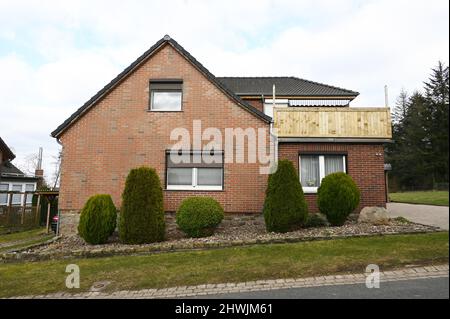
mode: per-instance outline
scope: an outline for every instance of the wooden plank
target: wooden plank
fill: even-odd
[[[278,131],[279,137],[319,137],[352,138],[377,138],[388,139],[392,138],[392,133],[390,111],[388,108],[360,108],[338,107],[292,107],[288,108],[274,108],[274,126]]]

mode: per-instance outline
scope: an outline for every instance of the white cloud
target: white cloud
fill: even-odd
[[[384,104],[383,86],[389,84],[391,105],[402,86],[409,90],[420,89],[431,68],[441,59],[448,64],[449,48],[449,4],[447,0],[410,1],[406,0],[370,0],[238,1],[121,1],[0,1],[0,88],[0,135],[17,151],[17,163],[23,163],[26,156],[43,145],[45,170],[52,169],[51,162],[59,147],[49,135],[51,131],[123,69],[166,33],[172,36],[212,72],[217,75],[292,75],[357,90],[361,93],[353,106],[375,106]]]

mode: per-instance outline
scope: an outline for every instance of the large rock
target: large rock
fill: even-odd
[[[375,225],[385,225],[389,224],[389,220],[388,213],[386,209],[382,207],[364,207],[361,211],[358,218],[358,223],[369,223]]]

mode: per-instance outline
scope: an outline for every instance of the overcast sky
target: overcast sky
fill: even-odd
[[[59,146],[49,134],[73,112],[159,39],[168,34],[176,40],[216,76],[296,76],[358,91],[362,94],[353,102],[352,106],[384,106],[384,84],[388,85],[392,105],[402,86],[409,91],[419,88],[439,59],[448,65],[449,53],[449,0],[360,0],[234,1],[168,1],[124,1],[120,0],[94,1],[41,1],[0,0],[0,135],[18,156],[14,163],[23,168],[27,156],[38,151],[39,146],[44,147],[44,167],[49,178]]]

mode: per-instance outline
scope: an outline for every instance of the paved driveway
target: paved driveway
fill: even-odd
[[[401,216],[413,222],[427,225],[436,226],[449,231],[449,207],[443,206],[421,205],[412,204],[396,203],[387,203],[387,208],[389,212],[390,217],[397,217]]]

